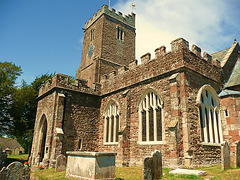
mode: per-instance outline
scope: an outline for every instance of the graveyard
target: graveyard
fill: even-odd
[[[29,160],[27,154],[17,155],[9,155],[5,162],[5,165],[0,172],[0,179],[16,179],[16,177],[24,177],[21,179],[36,179],[40,180],[47,179],[51,179],[51,180],[75,178],[68,176],[69,172],[68,167],[73,167],[77,164],[83,162],[84,166],[81,167],[86,169],[87,172],[91,167],[86,165],[91,163],[83,161],[84,155],[89,155],[96,158],[100,166],[105,168],[108,167],[115,170],[112,171],[113,176],[107,179],[125,180],[158,179],[164,179],[162,180],[171,179],[228,179],[235,180],[239,179],[240,175],[239,159],[239,155],[235,157],[235,162],[230,164],[229,148],[227,143],[223,143],[222,148],[222,163],[220,164],[207,167],[191,168],[185,168],[183,174],[173,174],[172,172],[177,170],[175,170],[168,168],[162,166],[162,156],[161,152],[157,151],[153,152],[152,156],[146,157],[143,163],[143,166],[133,167],[118,167],[113,164],[112,159],[107,165],[104,159],[108,156],[113,158],[115,154],[113,153],[108,154],[104,153],[82,152],[70,152],[67,154],[71,157],[69,161],[71,163],[66,163],[66,158],[64,155],[60,155],[57,159],[56,166],[55,168],[46,168],[41,165],[32,165],[28,164]],[[200,175],[190,174],[186,171],[193,172],[201,172]],[[236,143],[236,149],[239,148],[240,143]],[[80,161],[76,159],[76,155],[79,155]],[[89,178],[92,179],[105,179],[103,178]],[[102,168],[98,169],[103,172]],[[182,169],[176,169],[179,170],[184,170]],[[7,178],[6,173],[8,176]]]
[[[223,171],[221,170],[221,166],[219,165],[214,165],[216,166],[208,167],[204,167],[197,170],[202,170],[207,171],[207,176],[201,177],[200,177],[193,175],[178,175],[180,176],[169,175],[169,169],[167,168],[163,168],[163,174],[164,174],[161,179],[165,180],[168,179],[205,179],[209,178],[216,179],[239,179],[240,173],[240,168],[233,168],[233,167],[227,170]],[[116,167],[116,172],[115,170],[116,176],[116,180],[124,179],[125,180],[141,180],[142,178],[142,167]],[[41,171],[36,171],[31,173],[40,179],[66,179],[65,176],[65,172],[55,172],[55,169],[51,168],[49,169],[45,169]]]

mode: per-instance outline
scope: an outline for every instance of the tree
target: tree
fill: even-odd
[[[14,93],[16,89],[14,85],[17,78],[21,73],[22,72],[21,67],[14,64],[15,63],[7,62],[0,62],[0,133],[1,137],[3,135],[9,134],[9,130],[10,128],[13,124],[12,119],[9,112],[11,108],[13,102],[12,99]]]
[[[46,73],[44,74],[43,74],[35,78],[35,79],[31,84],[31,85],[35,91],[36,90],[38,92],[42,84],[44,84],[47,80],[52,78],[54,74],[55,73]]]

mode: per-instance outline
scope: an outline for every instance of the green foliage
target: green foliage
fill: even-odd
[[[34,89],[37,91],[39,91],[40,88],[43,83],[47,81],[47,80],[52,78],[54,74],[55,73],[52,73],[48,74],[50,73],[47,73],[43,74],[35,78],[35,79],[31,84],[31,85],[33,88]]]
[[[75,81],[75,77],[73,76],[69,76],[68,81],[70,83],[74,83]]]
[[[13,94],[14,94],[16,90],[15,83],[17,77],[20,76],[21,72],[22,72],[21,67],[14,64],[15,63],[7,62],[0,62],[0,133],[1,137],[3,135],[9,134],[9,127],[11,127],[13,125],[11,117],[9,112],[12,106],[13,98]]]
[[[14,63],[8,62],[0,62],[0,136],[6,135],[13,138],[16,138],[18,142],[22,145],[27,152],[30,150],[31,146],[32,139],[35,119],[37,106],[37,98],[39,89],[41,85],[48,79],[52,78],[53,74],[46,73],[39,76],[29,85],[23,80],[20,87],[16,87],[15,84],[16,79],[20,76],[22,71],[20,66],[15,65]]]

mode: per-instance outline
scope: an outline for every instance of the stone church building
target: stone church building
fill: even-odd
[[[155,55],[153,58],[149,52],[141,57],[141,65],[135,58],[135,13],[123,16],[121,12],[117,12],[105,5],[85,23],[81,65],[76,72],[76,78],[74,84],[70,81],[69,76],[62,74],[55,74],[54,77],[41,86],[38,98],[38,104],[31,155],[32,164],[41,162],[48,167],[55,167],[56,157],[60,154],[66,154],[66,151],[82,151],[117,152],[116,162],[117,166],[137,166],[142,165],[144,157],[149,156],[155,150],[160,150],[163,155],[164,166],[190,166],[208,165],[220,163],[221,145],[223,141],[229,142],[232,154],[234,155],[235,141],[240,140],[240,44],[235,40],[232,46],[227,49],[211,54],[204,52],[202,57],[201,49],[195,45],[189,48],[189,42],[182,38],[177,39],[171,42],[171,50],[167,53],[165,46],[158,47],[155,51]]]

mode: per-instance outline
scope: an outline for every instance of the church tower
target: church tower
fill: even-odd
[[[93,83],[99,83],[102,75],[118,69],[123,66],[127,66],[131,61],[135,60],[135,14],[133,13],[123,16],[121,12],[116,12],[112,7],[110,11],[107,5],[103,5],[101,10],[100,8],[97,13],[85,23],[84,33],[84,37],[82,50],[82,54],[81,65],[76,73],[76,79],[80,79],[87,80],[88,87],[93,87]]]

